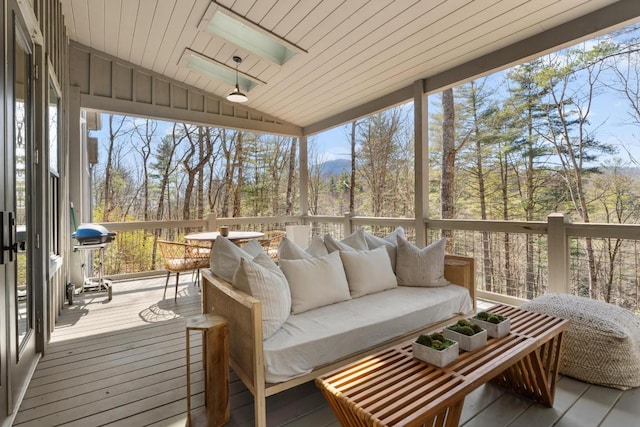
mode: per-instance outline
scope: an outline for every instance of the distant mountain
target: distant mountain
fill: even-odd
[[[349,174],[351,169],[351,161],[348,159],[336,159],[321,163],[320,167],[321,175],[325,177],[332,176],[338,176],[343,173]]]

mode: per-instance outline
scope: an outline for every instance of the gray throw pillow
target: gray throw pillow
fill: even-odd
[[[241,257],[250,260],[254,258],[253,256],[245,251],[223,236],[218,236],[216,239],[211,251],[210,262],[210,267],[212,272],[223,279],[229,282],[232,282],[234,273],[239,265]]]

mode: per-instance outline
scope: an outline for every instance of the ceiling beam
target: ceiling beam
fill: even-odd
[[[633,23],[640,19],[640,0],[619,0],[617,2],[538,34],[432,76],[424,76],[424,93],[432,94],[474,79],[530,60],[545,54]],[[413,85],[411,85],[317,122],[303,128],[303,134],[308,135],[315,134],[413,99]]]
[[[266,114],[245,105],[230,102],[225,99],[196,88],[75,42],[71,42],[69,48],[70,85],[79,87],[81,108],[126,115],[132,115],[170,121],[232,128],[263,133],[291,136],[302,136],[302,128],[296,125]]]

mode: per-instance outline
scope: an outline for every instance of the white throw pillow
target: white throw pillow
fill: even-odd
[[[210,267],[213,273],[225,280],[229,282],[232,282],[235,271],[240,263],[240,259],[244,258],[250,260],[254,258],[254,257],[233,243],[223,236],[218,236],[216,239],[211,251],[210,262]]]
[[[409,242],[402,236],[397,237],[398,245],[397,250],[396,273],[398,285],[403,286],[416,286],[433,287],[446,286],[448,283],[444,276],[445,239],[442,239],[429,245],[425,248],[421,249]]]
[[[290,288],[292,303],[292,313],[297,314],[315,308],[350,299],[349,287],[339,254],[336,252],[319,258],[303,259],[279,259],[280,266],[286,277]]]
[[[258,254],[266,252],[264,250],[264,249],[260,243],[257,239],[252,239],[244,243],[241,247],[242,249],[253,257],[257,256]]]
[[[292,259],[305,259],[312,258],[312,256],[290,239],[288,237],[284,237],[281,242],[278,249],[278,256],[279,260]]]
[[[342,240],[337,242],[329,233],[324,236],[324,243],[329,253],[340,250],[351,251],[369,250],[365,238],[365,232],[363,228],[360,228]]]
[[[354,251],[340,251],[340,255],[348,281],[351,297],[355,298],[372,293],[378,292],[397,287],[397,281],[392,269],[389,257],[387,251],[383,246],[373,250],[353,252]]]
[[[258,263],[241,257],[240,263],[233,277],[233,285],[261,301],[263,339],[267,339],[275,333],[286,321],[291,311],[291,296],[286,278],[283,273],[276,268],[275,270],[264,267]],[[270,261],[269,257],[263,254],[256,257],[257,258],[263,256]]]
[[[383,238],[381,238],[369,233],[365,233],[365,240],[367,243],[368,249],[374,249],[382,246],[386,247],[394,273],[396,269],[397,247],[397,236],[405,237],[405,235],[403,227],[397,227],[394,231]]]
[[[329,253],[323,240],[322,236],[318,235],[314,235],[309,246],[304,250],[313,257],[319,257],[327,255]]]
[[[281,242],[278,249],[279,255],[279,259],[304,259],[315,258],[328,255],[328,252],[321,236],[317,235],[312,237],[311,244],[305,249],[303,249],[292,240],[286,237]]]

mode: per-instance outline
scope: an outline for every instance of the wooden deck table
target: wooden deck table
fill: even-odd
[[[486,346],[472,352],[461,351],[458,359],[445,367],[439,368],[413,358],[410,341],[373,355],[317,378],[316,382],[343,426],[405,426],[432,425],[453,427],[458,426],[465,396],[490,380],[550,407],[553,403],[564,332],[570,321],[499,304],[489,310],[510,317],[511,333],[501,339],[489,338]]]

